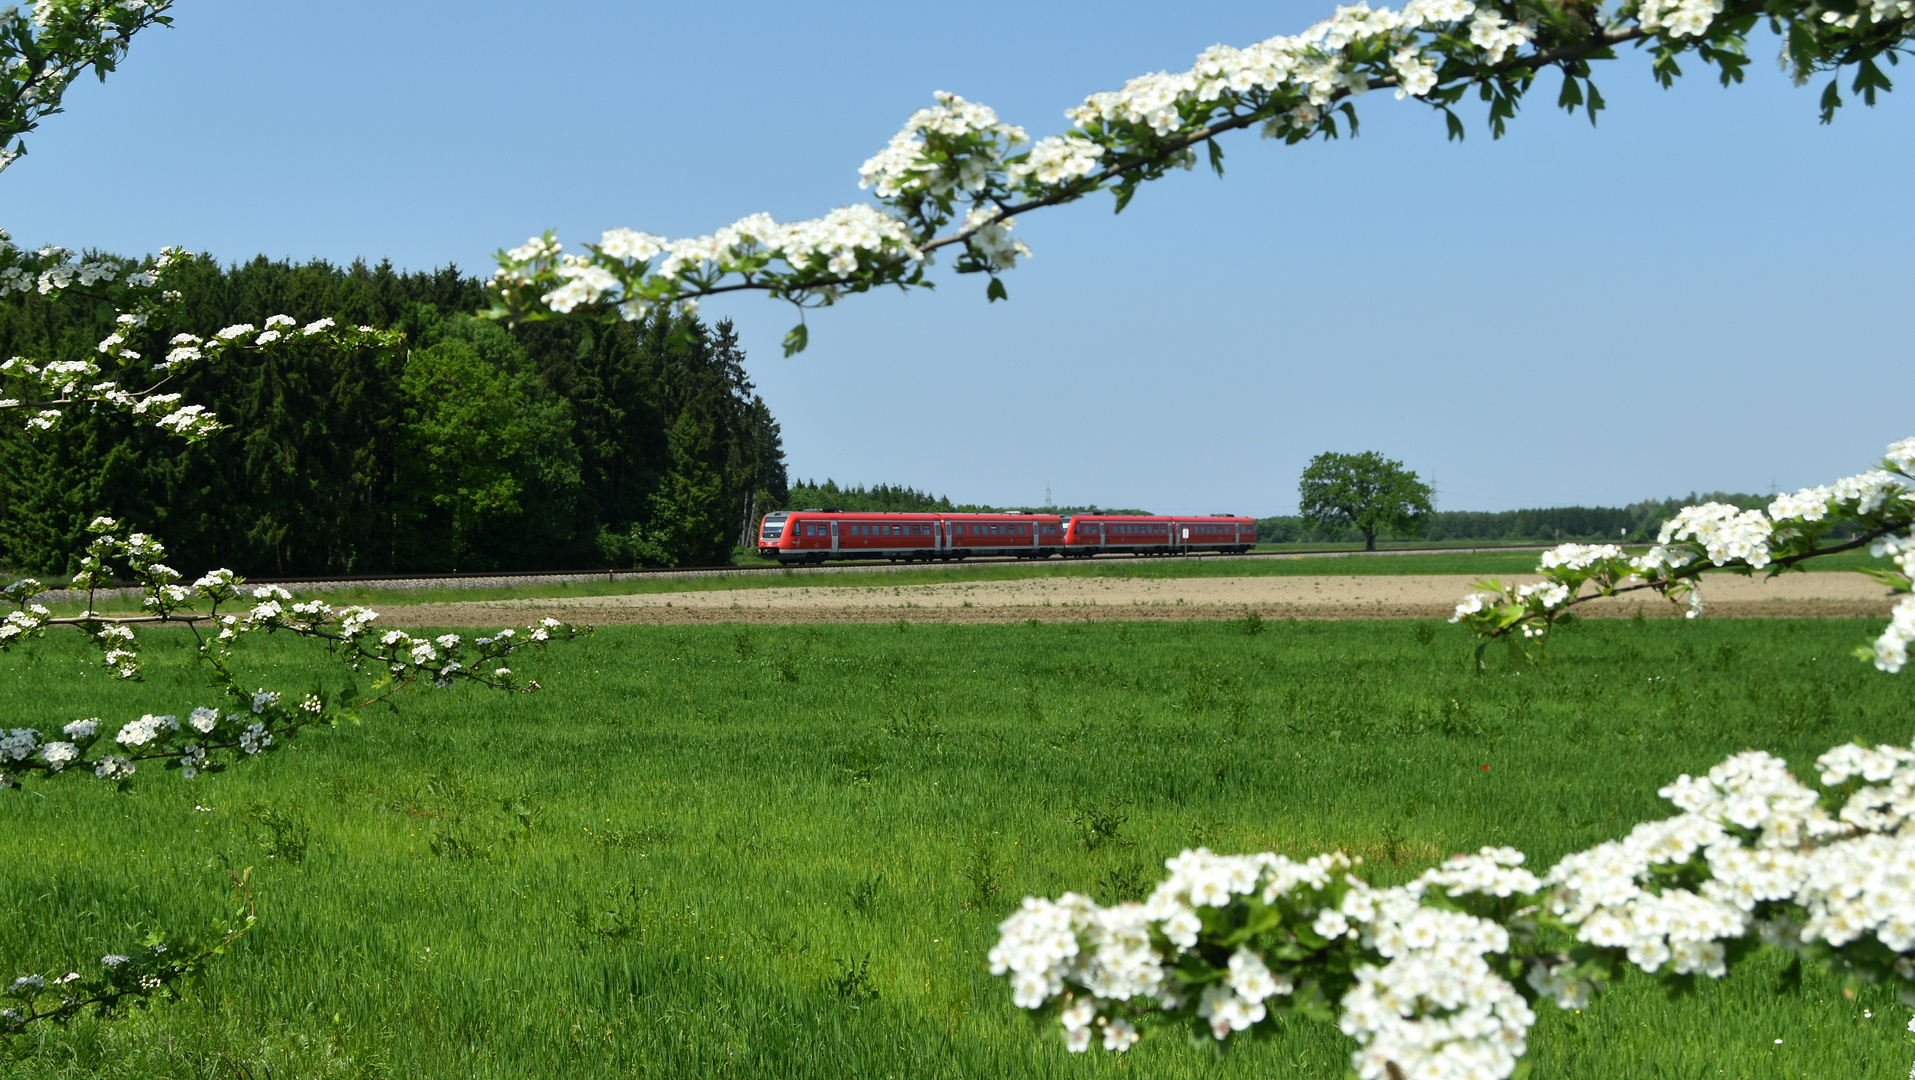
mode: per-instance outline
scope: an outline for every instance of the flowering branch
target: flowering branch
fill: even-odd
[[[263,328],[248,324],[230,325],[208,338],[181,332],[162,344],[149,326],[166,305],[181,298],[178,292],[164,288],[166,274],[196,259],[177,248],[165,248],[157,258],[139,261],[111,257],[83,258],[68,249],[51,246],[24,252],[0,229],[0,296],[31,292],[56,300],[69,293],[116,305],[115,330],[96,345],[97,358],[39,363],[18,355],[0,363],[0,412],[31,411],[25,425],[29,431],[52,431],[72,405],[111,409],[150,419],[161,429],[197,442],[225,428],[201,405],[183,404],[181,394],[160,392],[184,366],[237,352],[263,354],[296,346],[396,348],[404,342],[402,333],[365,326],[339,327],[328,317],[297,327],[296,320],[282,314],[267,318]]]
[[[251,867],[231,875],[235,901],[234,922],[216,928],[213,942],[199,945],[170,941],[158,930],[151,931],[130,954],[108,954],[100,957],[100,970],[88,976],[75,971],[50,979],[38,974],[17,977],[0,996],[0,1002],[11,1003],[0,1009],[0,1038],[20,1033],[32,1023],[44,1020],[64,1022],[86,1013],[101,1016],[116,1015],[156,998],[173,994],[175,985],[224,951],[257,924],[257,907],[250,887]]]
[[[1126,1050],[1140,1038],[1142,1025],[1187,1024],[1220,1042],[1236,1033],[1268,1031],[1279,1015],[1334,1022],[1357,1042],[1351,1065],[1362,1080],[1434,1080],[1516,1073],[1538,1001],[1579,1009],[1628,965],[1670,982],[1725,976],[1731,963],[1764,944],[1843,972],[1850,984],[1888,980],[1915,1003],[1915,749],[1847,744],[1817,759],[1821,791],[1798,782],[1780,760],[1760,751],[1735,755],[1700,777],[1683,776],[1659,792],[1683,812],[1564,859],[1540,877],[1523,868],[1524,854],[1507,847],[1458,856],[1403,886],[1377,889],[1356,875],[1362,861],[1335,852],[1298,862],[1276,853],[1222,857],[1199,848],[1165,862],[1170,873],[1145,902],[1104,907],[1077,893],[1052,901],[1029,897],[1005,923],[989,957],[992,973],[1008,977],[1016,1005],[1055,1012],[1069,1050]]]
[[[171,0],[35,0],[30,17],[14,5],[0,10],[0,171],[26,152],[22,136],[35,129],[42,118],[60,112],[63,93],[89,67],[102,82],[124,56],[134,34],[154,25],[171,25]]]
[[[1688,606],[1687,617],[1695,618],[1704,611],[1700,575],[1715,568],[1748,576],[1762,570],[1772,578],[1812,559],[1867,546],[1875,557],[1892,556],[1896,568],[1866,571],[1897,593],[1911,593],[1911,572],[1915,572],[1915,437],[1891,444],[1879,469],[1774,498],[1765,512],[1716,503],[1685,507],[1661,527],[1656,545],[1633,557],[1616,545],[1563,544],[1543,554],[1537,571],[1545,581],[1514,587],[1486,578],[1458,605],[1450,621],[1464,625],[1482,639],[1477,652],[1497,638],[1532,640],[1544,646],[1554,625],[1580,603],[1646,589]],[[1914,596],[1895,607],[1890,626],[1871,649],[1860,653],[1884,671],[1898,672],[1906,662],[1908,644],[1915,639]],[[1830,540],[1839,531],[1847,538]]]
[[[16,608],[0,621],[0,652],[26,638],[43,636],[48,626],[74,626],[101,647],[103,665],[119,679],[138,679],[141,670],[132,624],[177,622],[190,627],[210,668],[215,704],[194,706],[187,716],[146,714],[122,726],[110,741],[99,717],[66,723],[55,737],[24,726],[0,733],[0,775],[0,788],[14,785],[23,775],[89,768],[101,778],[125,779],[144,761],[164,760],[188,777],[221,767],[216,755],[227,750],[256,755],[313,723],[331,724],[424,681],[440,689],[464,682],[507,691],[534,692],[540,685],[522,680],[507,662],[518,650],[576,638],[591,631],[546,618],[522,632],[508,629],[469,641],[451,632],[428,641],[395,629],[381,633],[372,627],[379,613],[358,606],[336,609],[322,601],[296,602],[278,585],[250,589],[253,606],[243,614],[221,613],[220,607],[240,600],[245,580],[228,569],[214,570],[188,586],[179,585],[180,574],[159,561],[164,548],[147,533],[116,534],[117,521],[101,516],[89,526],[95,537],[72,584],[88,591],[88,610],[77,617],[55,618],[34,599],[43,589],[35,579],[20,580],[0,591]],[[352,670],[377,672],[372,696],[360,701],[354,687],[332,695],[316,690],[289,702],[277,691],[247,688],[232,670],[233,647],[243,635],[260,631],[288,633],[322,642]],[[112,618],[93,611],[94,590],[109,582],[115,561],[123,561],[144,584],[143,615]],[[238,704],[222,712],[216,698],[222,696]],[[217,633],[201,636],[200,625],[218,626]],[[209,603],[205,612],[189,606],[201,601]]]
[[[699,297],[753,289],[806,309],[880,286],[931,287],[924,273],[938,249],[952,248],[958,273],[986,273],[990,300],[1007,298],[1000,275],[1031,251],[1011,235],[1016,216],[1110,189],[1120,212],[1142,183],[1195,164],[1200,143],[1219,175],[1224,161],[1219,135],[1253,126],[1289,144],[1357,129],[1356,95],[1391,88],[1397,98],[1414,97],[1443,114],[1453,139],[1466,131],[1454,108],[1473,87],[1486,104],[1491,135],[1500,136],[1539,74],[1552,67],[1564,75],[1558,106],[1594,117],[1605,105],[1591,78],[1591,62],[1615,57],[1615,46],[1634,42],[1653,51],[1653,75],[1666,86],[1682,73],[1679,60],[1687,52],[1719,70],[1724,85],[1743,80],[1748,34],[1763,20],[1785,40],[1781,63],[1800,83],[1816,72],[1855,69],[1852,90],[1870,103],[1891,85],[1876,61],[1907,51],[1915,0],[1632,0],[1608,5],[1532,0],[1480,5],[1470,0],[1412,0],[1397,12],[1356,3],[1294,37],[1276,37],[1243,49],[1213,46],[1187,72],[1145,75],[1066,112],[1075,130],[1030,142],[1024,128],[1001,122],[993,110],[943,91],[861,168],[861,186],[873,189],[879,203],[846,206],[822,218],[783,225],[760,213],[698,238],[675,240],[621,227],[569,254],[550,232],[499,254],[488,317],[525,321],[577,314],[638,320],[662,304],[694,310]],[[1825,123],[1843,102],[1838,81],[1831,81],[1821,100]],[[801,321],[785,339],[787,355],[804,349],[809,334]]]

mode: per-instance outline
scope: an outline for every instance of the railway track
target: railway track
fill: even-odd
[[[1371,558],[1404,555],[1461,554],[1546,550],[1553,545],[1541,544],[1376,550],[1314,549],[1303,551],[1145,555],[1114,554],[1070,559],[1022,559],[1014,557],[978,557],[949,561],[847,561],[813,565],[763,565],[501,573],[475,572],[318,577],[248,578],[252,585],[274,584],[300,593],[352,589],[401,590],[502,588],[529,585],[687,579],[781,573],[799,577],[828,574],[865,573],[988,565],[1031,565],[1078,566],[1095,563],[1137,563],[1190,561],[1276,560],[1331,557]],[[42,596],[42,602],[79,602],[85,594],[68,590],[50,590]],[[95,594],[101,599],[138,596],[135,588],[124,587]]]
[[[939,560],[904,561],[878,560],[842,561],[816,565],[769,565],[623,569],[599,571],[560,571],[501,574],[481,572],[464,573],[248,579],[256,584],[276,584],[289,589],[318,590],[336,588],[420,589],[439,588],[489,588],[521,585],[627,581],[645,579],[687,579],[781,573],[797,576],[842,573],[874,573],[986,565],[1038,565],[1069,566],[1096,563],[1134,563],[1191,561],[1276,560],[1329,557],[1385,557],[1401,555],[1466,554],[1546,550],[1555,545],[1541,544],[1376,550],[1316,549],[1302,551],[1144,555],[1117,554],[1068,559],[1022,559],[1014,557],[976,557],[946,562]]]

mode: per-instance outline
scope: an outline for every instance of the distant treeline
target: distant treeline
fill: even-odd
[[[643,324],[533,323],[512,330],[464,315],[483,306],[480,282],[449,267],[433,273],[397,273],[388,265],[290,264],[259,259],[242,266],[195,265],[174,280],[184,296],[153,329],[156,343],[182,331],[203,335],[277,314],[402,329],[408,340],[401,350],[287,349],[263,359],[241,352],[188,369],[168,387],[234,427],[195,447],[121,414],[76,412],[54,433],[29,436],[10,422],[0,432],[0,563],[45,576],[69,573],[92,516],[108,513],[165,541],[171,563],[190,575],[220,565],[254,576],[727,563],[760,509],[785,502],[786,478],[779,427],[743,372],[744,354],[730,325],[657,317]],[[0,355],[77,360],[113,330],[113,311],[17,295],[0,302]]]
[[[1421,538],[1429,541],[1544,542],[1645,542],[1653,540],[1660,526],[1684,506],[1713,501],[1733,504],[1744,509],[1766,507],[1768,496],[1713,492],[1681,498],[1638,502],[1622,508],[1568,507],[1491,512],[1439,511],[1427,516]],[[1258,540],[1267,543],[1329,543],[1362,542],[1362,535],[1353,529],[1318,528],[1296,516],[1258,519]]]
[[[956,504],[945,496],[934,496],[910,487],[887,485],[841,487],[829,478],[822,483],[801,479],[790,484],[786,507],[792,509],[839,509],[850,512],[939,513],[984,513],[1025,512],[1069,516],[1075,514],[1146,514],[1143,510],[1099,508],[1095,506],[1067,507],[1000,507],[978,504]]]

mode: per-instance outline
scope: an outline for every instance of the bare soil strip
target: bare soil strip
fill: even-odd
[[[496,626],[549,616],[574,623],[608,624],[956,622],[1238,620],[1252,611],[1267,619],[1386,619],[1448,617],[1476,579],[1468,575],[1145,579],[1079,577],[898,586],[773,588],[562,598],[472,601],[385,607],[381,622],[400,627]],[[1880,617],[1893,605],[1882,586],[1855,572],[1795,573],[1771,581],[1712,574],[1703,585],[1708,617]],[[1596,617],[1682,617],[1686,611],[1647,591],[1580,604],[1577,613]]]

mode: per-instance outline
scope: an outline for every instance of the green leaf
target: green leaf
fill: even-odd
[[[994,275],[987,286],[987,295],[988,301],[993,302],[1000,300],[1008,300],[1007,292],[1002,280]]]
[[[1115,200],[1114,213],[1121,214],[1135,193],[1136,187],[1133,182],[1120,183],[1114,190]]]
[[[1446,107],[1444,111],[1448,132],[1448,138],[1455,141],[1464,141],[1466,134],[1464,125],[1458,116]]]
[[[1573,115],[1577,107],[1583,105],[1583,96],[1577,81],[1574,76],[1566,76],[1559,94],[1558,105]]]
[[[784,339],[784,355],[788,358],[804,350],[808,343],[808,327],[802,322],[787,333]]]
[[[1861,61],[1852,89],[1863,96],[1865,104],[1872,106],[1876,104],[1876,90],[1884,92],[1892,90],[1892,83],[1872,60],[1866,58]]]
[[[1224,153],[1220,143],[1214,138],[1207,142],[1207,146],[1210,166],[1219,178],[1223,177],[1224,173],[1223,161]]]

